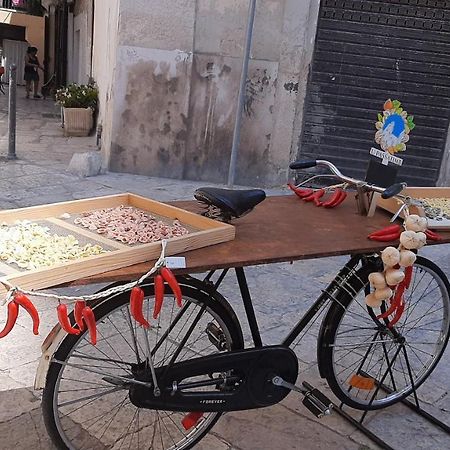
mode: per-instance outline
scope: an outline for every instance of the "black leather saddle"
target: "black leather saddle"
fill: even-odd
[[[206,205],[207,209],[203,214],[205,216],[229,222],[231,219],[240,217],[251,211],[254,207],[265,199],[266,195],[264,191],[260,189],[240,190],[234,190],[211,187],[202,187],[195,191],[194,196],[198,201]]]

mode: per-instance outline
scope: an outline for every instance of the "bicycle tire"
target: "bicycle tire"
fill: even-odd
[[[137,449],[141,448],[160,450],[166,449],[188,450],[205,436],[220,417],[222,413],[206,413],[194,427],[185,432],[178,420],[185,414],[136,408],[129,400],[128,391],[119,389],[115,390],[106,377],[119,374],[128,375],[122,368],[125,359],[120,359],[121,355],[133,354],[133,342],[124,338],[127,327],[131,339],[137,339],[137,344],[134,351],[138,354],[141,348],[140,337],[137,326],[129,321],[129,292],[109,298],[93,307],[98,327],[98,341],[95,347],[90,344],[86,332],[78,336],[69,334],[64,338],[52,359],[47,376],[42,401],[42,410],[47,431],[57,448],[66,450],[116,448],[119,444]],[[226,351],[244,348],[243,335],[238,319],[228,302],[210,286],[189,276],[177,277],[181,286],[186,312],[167,336],[155,355],[155,366],[159,363],[164,364],[173,348],[186,332],[185,327],[190,321],[194,311],[205,306],[205,310],[189,339],[182,348],[187,360],[193,353],[204,354],[212,348],[206,347],[200,352],[205,342],[211,343],[201,335],[201,325],[210,320],[219,327],[226,340]],[[179,311],[172,297],[170,306],[166,287],[166,295],[158,324],[151,327],[148,336],[163,336],[163,325],[174,323],[173,317]],[[154,285],[150,283],[142,287],[145,293],[145,311],[149,318],[153,303]],[[82,369],[61,364],[56,361],[72,364],[82,365]],[[165,322],[162,318],[164,312],[171,314],[171,319]],[[102,375],[90,372],[86,369],[105,371]],[[191,340],[198,330],[201,340]],[[213,346],[211,354],[220,351]],[[168,353],[161,357],[160,350]],[[145,441],[145,446],[141,447],[139,443]],[[149,420],[146,429],[144,420]],[[183,359],[181,353],[177,361]],[[104,358],[97,357],[105,353]],[[94,357],[91,363],[88,357]],[[149,422],[153,413],[153,422]]]
[[[386,304],[379,311],[365,306],[364,297],[370,290],[368,275],[373,271],[373,267],[367,264],[358,269],[344,286],[339,289],[322,325],[322,333],[318,350],[318,357],[321,373],[326,379],[333,393],[346,405],[361,410],[374,410],[384,408],[400,401],[408,396],[424,382],[435,368],[445,350],[449,339],[450,319],[450,285],[446,276],[437,265],[422,257],[418,257],[413,267],[412,287],[405,293],[406,307],[401,319],[393,328],[400,334],[396,337],[388,332],[388,319],[376,319],[376,315],[386,310]]]

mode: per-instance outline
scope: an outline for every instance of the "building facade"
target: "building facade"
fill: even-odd
[[[450,46],[450,0],[382,0],[371,2],[359,0],[258,0],[235,183],[243,185],[268,186],[284,184],[288,178],[288,162],[301,157],[328,158],[350,175],[363,176],[374,140],[376,116],[387,98],[398,98],[415,118],[417,127],[411,135],[400,177],[415,185],[447,184],[450,180],[448,131],[450,112],[450,67],[446,61]],[[76,0],[68,2],[46,0],[59,8],[67,8],[67,80],[82,82],[92,78],[99,85],[100,103],[98,122],[102,129],[102,149],[105,165],[109,170],[155,176],[226,182],[230,157],[249,4],[249,0]]]

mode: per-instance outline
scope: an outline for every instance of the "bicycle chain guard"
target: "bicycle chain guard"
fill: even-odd
[[[273,405],[285,398],[290,391],[286,388],[273,385],[272,380],[275,375],[281,376],[285,381],[295,384],[298,373],[298,361],[294,352],[286,346],[269,346],[262,348],[241,350],[201,357],[179,362],[168,368],[164,366],[156,369],[156,374],[161,392],[159,397],[154,396],[153,389],[141,385],[131,384],[129,392],[130,400],[136,407],[156,410],[220,412],[252,409]],[[137,379],[151,383],[151,375],[148,368],[138,368],[135,375]],[[214,374],[222,374],[216,383],[212,382]]]

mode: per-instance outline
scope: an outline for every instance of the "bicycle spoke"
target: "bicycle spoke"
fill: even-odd
[[[113,387],[107,391],[100,393],[78,398],[74,400],[69,401],[58,404],[59,407],[62,407],[77,403],[82,401],[100,398],[123,389],[122,387]]]

